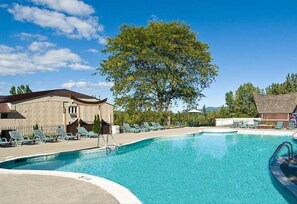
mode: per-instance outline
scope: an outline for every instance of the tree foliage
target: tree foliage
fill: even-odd
[[[175,22],[166,23],[162,22],[149,22],[148,27],[139,27],[123,25],[118,35],[112,39],[108,39],[106,48],[103,52],[110,55],[103,62],[97,70],[100,74],[107,76],[107,81],[111,81],[115,83],[112,89],[115,99],[115,104],[124,110],[143,111],[152,110],[166,113],[169,109],[171,104],[179,100],[190,106],[197,105],[197,101],[202,95],[202,91],[210,85],[214,80],[217,73],[217,66],[211,63],[211,56],[208,50],[208,45],[197,40],[196,36],[197,34],[191,31],[189,26],[183,23]]]
[[[226,111],[224,108],[224,114],[222,114],[222,117],[254,117],[258,116],[258,113],[254,98],[254,94],[257,93],[261,94],[261,90],[257,87],[256,87],[251,83],[246,83],[239,86],[234,95],[232,91],[226,92],[225,97],[227,107]]]
[[[288,93],[297,92],[297,73],[291,73],[286,76],[286,78],[285,82],[281,83],[273,83],[269,86],[266,89],[266,94],[269,95],[273,95],[284,94]]]
[[[234,95],[232,91],[230,91],[225,94],[225,99],[228,110],[230,114],[230,116],[236,115],[235,114],[234,110],[235,108],[235,100]]]
[[[13,95],[28,93],[31,93],[32,91],[29,86],[30,85],[23,85],[23,84],[17,87],[17,88],[14,86],[12,86],[10,90],[10,94]]]
[[[92,131],[98,134],[99,133],[101,133],[101,123],[100,119],[99,114],[96,114],[94,117],[93,128],[92,126]]]

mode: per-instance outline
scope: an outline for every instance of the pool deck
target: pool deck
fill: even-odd
[[[2,170],[0,168],[0,180],[1,186],[0,191],[1,203],[30,203],[34,204],[41,203],[119,203],[119,201],[112,195],[98,186],[86,181],[58,175],[59,174],[51,175],[31,174],[23,172],[19,173],[13,173],[18,171]],[[46,154],[77,150],[95,148],[97,147],[97,138],[82,138],[77,141],[60,141],[56,143],[51,143],[30,145],[26,145],[15,147],[0,147],[0,161],[10,160],[15,158],[40,154]],[[197,133],[204,129],[223,129],[220,127],[186,127],[184,128],[179,128],[156,131],[137,133],[126,133],[114,135],[115,140],[118,145],[125,144],[149,138],[175,136]],[[270,130],[248,129],[236,129],[243,132],[248,131],[258,132],[262,134],[269,132],[272,134],[281,134],[279,133],[290,135],[297,131],[295,130]],[[100,139],[100,147],[104,146],[102,140]]]

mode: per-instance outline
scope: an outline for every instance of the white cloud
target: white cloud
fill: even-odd
[[[111,87],[115,84],[112,82],[100,82],[96,84],[98,85],[96,86],[103,87]]]
[[[52,48],[56,46],[52,43],[46,42],[33,42],[28,48],[18,49],[3,45],[0,44],[0,76],[17,75],[31,74],[36,72],[53,71],[57,71],[63,68],[69,68],[73,70],[80,70],[93,69],[84,63],[80,56],[73,52],[69,49],[65,48]],[[40,44],[48,45],[42,48]]]
[[[71,80],[67,82],[62,85],[63,88],[71,89],[72,88],[88,88],[90,87],[90,83],[89,82],[85,82],[81,81],[75,82]]]
[[[90,89],[92,87],[112,87],[114,84],[111,82],[104,82],[94,83],[82,81],[77,81],[77,82],[70,80],[67,82],[66,82],[63,84],[62,85],[63,88],[71,89],[72,88],[81,88]]]
[[[153,21],[159,21],[159,17],[157,15],[153,14],[150,16],[152,22]]]
[[[30,0],[33,2],[38,5],[42,5],[55,10],[67,13],[67,14],[74,15],[85,16],[94,13],[94,11],[93,7],[81,1],[77,0]]]
[[[98,40],[99,44],[104,45],[108,44],[107,43],[106,38],[101,36],[98,36]]]
[[[56,46],[52,43],[46,42],[40,42],[36,41],[34,42],[29,45],[29,49],[34,52],[40,52],[38,51],[42,52],[47,50],[49,48],[54,47]]]
[[[47,39],[47,37],[42,35],[37,34],[25,33],[24,32],[14,35],[15,37],[19,37],[21,41],[22,40],[31,40],[46,41]]]
[[[90,70],[95,69],[93,67],[86,65],[75,63],[76,64],[72,64],[68,66],[74,70]]]
[[[15,4],[7,10],[12,14],[16,20],[24,22],[30,22],[40,26],[44,28],[49,28],[54,29],[57,33],[62,34],[70,38],[80,39],[84,38],[89,40],[92,39],[98,39],[99,43],[105,41],[100,38],[104,38],[97,33],[103,31],[103,26],[99,24],[97,17],[89,16],[84,18],[80,18],[72,16],[67,16],[62,13],[45,9],[41,9],[36,7],[24,6],[19,4]]]
[[[99,50],[91,48],[86,51],[88,52],[95,53],[99,53]]]
[[[4,53],[8,54],[14,51],[15,49],[5,45],[1,45],[0,43],[0,53]]]

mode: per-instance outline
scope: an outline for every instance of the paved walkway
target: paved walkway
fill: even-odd
[[[118,201],[111,195],[93,184],[82,181],[69,178],[55,176],[33,175],[27,175],[25,174],[17,175],[0,172],[0,180],[1,186],[0,191],[1,203],[30,203],[34,204],[41,203],[117,203]],[[0,148],[0,161],[19,157],[40,154],[42,154],[78,150],[82,149],[95,148],[97,147],[97,139],[82,138],[77,141],[60,141],[56,143],[52,143],[29,145],[25,145],[17,147],[12,147]],[[131,133],[119,134],[113,135],[118,145],[148,138],[183,135],[187,134],[196,133],[204,128],[193,128],[186,128],[170,129],[140,133]],[[100,147],[104,147],[104,145],[100,138]],[[255,130],[249,129],[249,131],[268,131],[266,130]],[[293,133],[290,130],[288,134]]]

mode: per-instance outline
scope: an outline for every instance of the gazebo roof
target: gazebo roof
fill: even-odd
[[[254,97],[257,107],[259,113],[291,113],[295,110],[297,103],[297,93],[287,93],[289,94],[271,95],[267,95],[255,94]]]

